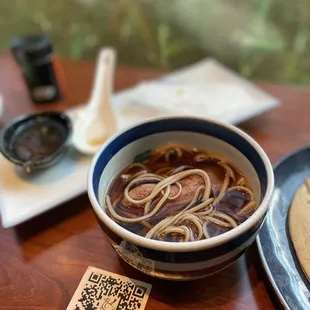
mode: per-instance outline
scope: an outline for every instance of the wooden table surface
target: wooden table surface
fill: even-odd
[[[279,307],[264,275],[257,250],[256,243],[235,263],[227,269],[212,277],[197,281],[185,283],[166,282],[148,277],[121,263],[97,224],[91,210],[91,206],[85,194],[36,218],[11,229],[3,229],[0,224],[0,309],[65,309],[74,293],[81,278],[88,266],[93,266],[151,283],[153,287],[146,309],[223,309],[227,310],[272,309]],[[310,142],[310,88],[296,86],[256,83],[263,89],[282,100],[281,106],[240,126],[258,141],[273,162],[285,154]],[[5,112],[1,121],[3,125],[17,115],[31,111],[51,109],[66,109],[87,100],[91,87],[94,67],[92,63],[63,61],[64,70],[67,82],[67,97],[62,103],[34,106],[29,99],[18,68],[9,55],[4,53],[0,57],[0,92],[4,96]],[[132,85],[139,81],[160,76],[164,72],[148,69],[119,67],[116,74],[116,91]]]

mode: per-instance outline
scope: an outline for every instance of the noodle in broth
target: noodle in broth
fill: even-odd
[[[218,156],[197,149],[193,149],[183,144],[169,143],[169,144],[145,153],[137,157],[135,162],[125,167],[110,185],[105,200],[105,210],[112,219],[127,230],[150,239],[174,242],[186,242],[207,239],[225,232],[236,227],[246,220],[255,211],[256,205],[255,198],[246,178],[230,164]]]

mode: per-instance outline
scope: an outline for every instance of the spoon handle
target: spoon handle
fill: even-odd
[[[113,48],[102,48],[99,53],[97,58],[96,69],[93,87],[91,95],[89,102],[89,109],[95,108],[93,109],[98,108],[102,102],[110,103],[110,96],[112,89],[112,82],[114,78],[115,53],[115,51]],[[103,100],[107,98],[109,100]]]
[[[89,108],[91,113],[95,113],[98,118],[101,118],[110,134],[114,133],[116,130],[116,122],[114,112],[112,107],[111,98],[113,88],[114,74],[115,63],[116,53],[113,48],[102,48],[99,53],[97,61],[95,79],[93,88],[89,104]]]

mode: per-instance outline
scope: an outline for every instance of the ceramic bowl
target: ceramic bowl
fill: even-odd
[[[72,123],[69,117],[64,112],[52,111],[47,111],[45,112],[33,113],[20,116],[13,119],[10,123],[5,126],[0,135],[0,150],[3,156],[5,157],[14,164],[22,167],[29,172],[35,170],[48,168],[58,162],[68,150],[70,138],[72,133]],[[61,144],[54,152],[47,155],[41,156],[39,158],[27,160],[21,160],[15,152],[12,146],[18,135],[23,134],[24,131],[34,126],[43,127],[47,125],[51,125],[56,129],[57,129],[61,137]]]
[[[94,157],[91,164],[88,177],[88,194],[98,222],[112,246],[123,260],[135,268],[151,276],[172,280],[192,280],[211,275],[227,267],[243,254],[255,239],[265,218],[274,184],[274,178],[272,166],[267,156],[260,146],[248,135],[236,127],[210,120],[188,117],[170,117],[155,119],[142,123],[118,133],[107,141]],[[132,162],[136,155],[172,141],[186,144],[222,155],[237,167],[247,177],[259,204],[255,212],[244,222],[234,229],[212,238],[198,241],[173,243],[148,239],[130,232],[120,226],[107,216],[102,206],[111,179],[126,165]]]

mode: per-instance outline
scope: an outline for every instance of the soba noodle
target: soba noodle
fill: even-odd
[[[235,167],[218,156],[181,144],[171,143],[139,156],[141,162],[135,162],[125,167],[112,183],[105,198],[105,208],[108,215],[120,225],[132,232],[151,239],[174,242],[187,242],[210,238],[234,228],[241,224],[255,211],[256,203],[254,195],[245,176],[240,173]]]

